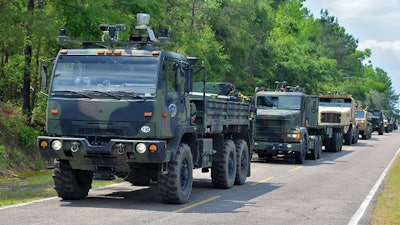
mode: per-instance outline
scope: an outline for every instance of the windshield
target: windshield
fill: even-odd
[[[322,106],[339,107],[351,107],[352,105],[352,99],[348,98],[320,98],[320,104],[318,105]]]
[[[300,110],[301,108],[301,96],[258,96],[257,99],[257,106],[260,107],[272,108],[281,109],[285,109]]]
[[[364,118],[364,114],[365,115],[364,111],[356,111],[355,115],[356,113],[356,118]]]
[[[103,56],[69,56],[65,55],[58,58],[54,73],[51,89],[51,93],[58,92],[96,92],[107,93],[120,92],[134,93],[135,95],[154,96],[156,92],[157,74],[157,58],[149,57]]]

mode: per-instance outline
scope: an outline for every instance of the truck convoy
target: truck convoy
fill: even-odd
[[[351,95],[345,94],[334,93],[332,94],[322,94],[318,97],[320,102],[319,105],[320,117],[319,124],[340,124],[344,126],[344,145],[350,145],[358,142],[359,136],[359,126],[356,120],[355,109],[356,111],[356,105],[355,101]]]
[[[330,123],[324,120],[319,119],[320,115],[319,108],[319,96],[306,95],[297,88],[288,86],[286,82],[277,82],[277,86],[275,90],[267,90],[264,88],[256,88],[254,98],[256,113],[254,136],[254,151],[258,154],[259,158],[268,158],[277,157],[294,158],[296,164],[303,164],[307,157],[314,160],[320,158],[323,144],[326,150],[336,152],[341,151],[343,142],[343,131],[344,125],[339,123]],[[327,113],[322,115],[329,118],[331,113]]]
[[[38,136],[38,145],[43,158],[55,158],[54,183],[58,196],[65,200],[73,200],[85,198],[91,188],[93,178],[98,179],[112,179],[116,176],[121,177],[135,185],[148,185],[152,182],[158,182],[158,194],[162,202],[171,203],[184,203],[188,201],[192,190],[193,176],[193,169],[199,168],[204,172],[211,172],[212,183],[215,187],[225,189],[230,188],[235,184],[243,185],[250,174],[250,162],[252,151],[252,125],[253,105],[230,95],[235,86],[229,83],[206,83],[206,68],[195,65],[197,59],[159,49],[153,30],[148,27],[150,14],[137,14],[138,23],[129,41],[123,48],[118,47],[118,32],[126,28],[122,25],[110,25],[102,24],[100,28],[109,40],[100,43],[84,42],[81,49],[61,49],[57,55],[51,77],[47,106],[46,127],[47,136]],[[203,82],[194,83],[194,74],[202,74]],[[59,39],[70,41],[63,29]]]

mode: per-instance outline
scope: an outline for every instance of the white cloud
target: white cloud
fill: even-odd
[[[345,28],[346,32],[350,34],[359,41],[359,49],[363,50],[368,47],[372,52],[371,60],[374,67],[378,67],[386,71],[392,80],[392,84],[398,94],[400,91],[400,0],[306,0],[303,5],[310,9],[315,17],[320,17],[319,13],[321,9],[328,9],[329,15],[337,18],[340,25]]]
[[[382,23],[389,24],[400,27],[400,0],[351,0],[353,1],[345,0],[323,1],[320,4],[321,8],[328,9],[330,15],[339,18],[339,21],[346,20],[354,20],[377,23]],[[309,0],[305,2],[307,6],[307,2],[313,2]]]
[[[359,46],[361,49],[368,48],[375,48],[383,50],[387,50],[400,51],[400,41],[393,41],[395,42],[387,41],[369,40],[367,40],[360,43],[359,42]]]

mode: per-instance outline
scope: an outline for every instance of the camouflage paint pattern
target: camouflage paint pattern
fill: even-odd
[[[275,155],[292,153],[301,151],[301,146],[300,141],[307,133],[305,126],[305,118],[304,111],[301,110],[303,107],[305,95],[299,92],[285,92],[265,91],[261,91],[256,93],[255,97],[256,107],[255,132],[254,142],[255,142],[254,151],[263,155]],[[264,96],[279,97],[290,96],[298,99],[299,105],[291,109],[287,109],[276,107],[264,107],[257,104],[258,100],[256,99],[266,97]],[[293,134],[299,134],[298,138],[289,137]]]
[[[47,140],[50,144],[46,147],[39,147],[43,158],[57,158],[69,161],[72,169],[95,170],[101,167],[112,168],[116,171],[130,171],[130,164],[161,164],[172,160],[183,138],[189,143],[195,159],[194,166],[210,166],[213,149],[198,149],[197,145],[201,142],[201,138],[210,137],[214,134],[234,134],[238,138],[242,138],[251,144],[250,137],[252,105],[247,103],[240,103],[234,98],[220,97],[206,98],[202,96],[189,95],[183,88],[192,80],[187,59],[183,56],[172,52],[123,49],[110,49],[111,54],[103,53],[100,58],[125,57],[151,58],[157,61],[156,79],[154,83],[156,90],[154,94],[135,96],[110,96],[106,93],[97,93],[98,89],[91,89],[90,96],[84,93],[77,96],[74,90],[59,97],[50,87],[47,111],[46,128],[48,136],[38,136],[38,144],[43,140]],[[173,62],[173,67],[178,66],[177,72],[181,73],[182,81],[176,84],[176,91],[169,91],[164,87],[163,70],[166,66],[166,60]],[[75,50],[60,50],[55,65],[65,56],[75,56],[98,57],[104,49],[79,49]],[[144,143],[148,149],[150,145],[156,145],[158,150],[153,152],[138,153],[134,147],[139,143]],[[56,151],[51,148],[52,140],[60,140],[62,144],[62,149]],[[59,74],[53,74],[51,86],[55,83],[55,78]],[[203,155],[210,160],[200,160]],[[175,80],[181,79],[178,74]],[[116,74],[119,68],[115,68]]]

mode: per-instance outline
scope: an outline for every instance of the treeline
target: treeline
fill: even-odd
[[[136,25],[136,13],[146,12],[151,14],[150,25],[156,30],[161,27],[170,27],[173,44],[168,48],[186,55],[199,57],[201,62],[208,67],[208,80],[213,81],[226,81],[233,82],[241,92],[251,95],[256,86],[272,86],[275,81],[286,80],[289,84],[303,86],[308,94],[337,91],[351,93],[355,98],[371,108],[381,108],[391,112],[395,109],[399,96],[393,89],[391,79],[385,71],[373,65],[368,60],[373,53],[368,49],[361,51],[357,49],[358,40],[341,27],[336,18],[324,10],[318,18],[310,13],[302,4],[304,0],[151,0],[144,1],[124,0],[54,0],[50,1],[38,0],[1,0],[0,5],[0,86],[2,91],[0,95],[0,102],[10,102],[20,106],[33,125],[44,124],[45,96],[38,94],[40,89],[40,64],[49,64],[60,48],[57,38],[59,28],[67,28],[72,39],[91,40],[100,40],[101,34],[98,25],[104,23],[111,24],[126,23],[128,32],[121,33],[121,39],[128,39],[130,29]]]

